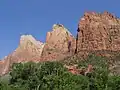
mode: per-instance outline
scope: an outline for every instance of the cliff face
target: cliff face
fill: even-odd
[[[7,73],[10,69],[10,68],[14,62],[15,63],[26,62],[31,61],[35,62],[39,61],[41,56],[42,50],[44,46],[45,45],[41,42],[35,40],[35,38],[30,35],[23,35],[22,37],[21,35],[20,42],[20,43],[17,49],[10,54],[8,54],[10,55],[6,57],[1,61],[0,62],[0,75],[3,75]]]
[[[86,12],[83,17],[80,21],[78,27],[77,48],[77,50],[78,52],[82,50],[110,50],[115,51],[120,50],[120,20],[116,18],[116,17],[111,14],[107,12],[101,13],[101,14],[93,12]]]
[[[75,52],[76,45],[75,42],[76,41],[74,37],[72,35],[63,25],[59,24],[54,24],[52,30],[52,31],[47,33],[46,42],[45,46],[44,46],[42,54],[42,58],[45,60],[53,60],[60,59],[67,56],[68,55],[69,55]]]
[[[36,62],[50,60],[56,60],[63,59],[63,58],[71,55],[74,54],[76,46],[76,41],[74,37],[72,35],[64,26],[59,24],[55,24],[54,26],[53,24],[53,29],[52,31],[47,33],[46,42],[47,43],[43,43],[39,41],[35,40],[35,38],[31,35],[22,35],[20,39],[20,43],[17,49],[14,51],[1,61],[0,62],[0,75],[6,74],[10,69],[10,68],[14,62],[15,63],[26,62],[31,61]]]
[[[0,62],[0,75],[4,75],[5,74],[9,71],[10,63],[10,57],[8,60],[7,57],[5,57],[3,61],[2,59]],[[8,55],[8,57],[9,57],[9,56]]]
[[[46,43],[43,43],[39,41],[35,40],[35,38],[30,35],[25,35],[21,36],[20,41],[20,43],[17,49],[14,51],[8,56],[3,59],[5,60],[0,61],[0,75],[2,75],[9,71],[10,67],[13,63],[25,62],[32,61],[36,62],[50,60],[59,60],[63,59],[68,56],[74,55],[75,53],[80,57],[81,57],[79,53],[80,52],[82,56],[86,55],[86,52],[82,52],[85,51],[98,51],[106,50],[115,51],[119,51],[120,49],[120,19],[107,12],[101,13],[90,12],[86,12],[79,22],[78,29],[77,38],[75,39],[72,35],[63,25],[59,24],[54,24],[51,32],[48,32],[46,38]]]
[[[33,36],[29,35],[23,35],[22,37],[21,35],[20,44],[16,50],[12,53],[12,57],[17,58],[15,59],[19,61],[16,62],[28,61],[32,61],[39,60],[41,56],[42,51],[44,46],[44,43],[41,42],[36,40],[35,39]]]

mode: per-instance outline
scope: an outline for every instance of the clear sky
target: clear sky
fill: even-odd
[[[63,24],[66,28],[68,28],[70,32],[74,35],[76,35],[76,32],[79,19],[82,17],[85,11],[92,11],[99,12],[108,11],[115,14],[116,16],[120,17],[120,0],[0,0],[0,58],[2,58],[10,53],[18,47],[20,36],[23,34],[32,34],[36,39],[44,42],[46,37],[46,33],[51,30],[53,24],[55,23],[59,23]]]

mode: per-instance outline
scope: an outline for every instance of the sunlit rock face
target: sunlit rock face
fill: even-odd
[[[120,50],[120,19],[115,17],[115,16],[107,12],[101,13],[90,12],[86,12],[82,18],[81,19],[78,26],[77,44],[77,50],[78,52],[84,50],[109,50],[116,51]]]
[[[12,53],[12,56],[18,58],[17,60],[19,60],[17,62],[27,61],[25,62],[30,61],[34,61],[38,59],[39,60],[41,56],[42,51],[44,46],[44,43],[41,42],[36,40],[32,35],[22,35],[20,39],[20,44],[16,50]]]
[[[52,30],[52,31],[47,33],[46,42],[45,46],[44,47],[42,55],[43,59],[48,60],[60,59],[69,55],[75,52],[76,45],[76,41],[74,37],[72,35],[63,25],[59,24],[54,24]]]
[[[22,35],[20,39],[20,42],[18,48],[11,53],[3,59],[0,62],[0,75],[3,75],[7,73],[10,69],[13,63],[26,62],[30,61],[37,62],[49,60],[60,60],[66,58],[75,54],[79,57],[85,57],[90,53],[95,51],[95,54],[105,55],[111,57],[111,54],[113,54],[113,52],[109,54],[110,53],[102,52],[103,51],[115,51],[119,52],[120,48],[120,19],[111,14],[107,12],[101,13],[90,12],[86,12],[82,18],[81,18],[79,23],[78,25],[78,29],[77,38],[73,38],[75,37],[61,24],[54,24],[52,28],[52,31],[47,33],[46,40],[45,44],[41,42],[36,40],[32,35]],[[100,52],[100,53],[98,52],[99,50]]]
[[[0,74],[2,75],[7,73],[10,69],[10,68],[14,62],[15,63],[26,62],[31,61],[36,62],[41,60],[40,57],[41,59],[41,55],[44,45],[45,44],[41,42],[36,40],[35,39],[32,35],[22,35],[20,39],[20,43],[17,49],[7,56],[1,61],[0,62]]]

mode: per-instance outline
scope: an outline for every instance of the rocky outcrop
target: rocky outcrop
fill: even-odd
[[[35,61],[40,59],[41,55],[44,45],[42,42],[35,40],[35,38],[33,36],[29,35],[23,35],[22,37],[21,35],[20,44],[16,50],[12,53],[12,57],[17,58],[17,60],[16,58],[17,62],[26,61]]]
[[[22,37],[21,35],[20,42],[20,43],[17,49],[6,57],[1,61],[0,62],[0,75],[6,74],[10,69],[10,68],[14,62],[15,63],[26,62],[31,61],[35,62],[40,61],[41,55],[44,45],[45,44],[39,41],[36,41],[35,38],[30,35],[23,35]]]
[[[34,37],[30,35],[22,35],[20,39],[20,43],[17,49],[10,54],[10,58],[12,58],[12,62],[19,63],[20,62],[35,61],[39,60],[41,56],[42,50],[44,46],[44,44],[42,42],[38,41],[36,41]]]
[[[86,12],[79,22],[78,29],[77,37],[76,40],[73,36],[63,25],[59,24],[54,24],[52,30],[52,31],[47,33],[46,42],[45,44],[39,41],[35,40],[35,38],[30,35],[25,35],[21,36],[20,43],[17,49],[14,51],[8,56],[3,59],[5,60],[0,61],[0,74],[4,74],[9,71],[10,67],[13,63],[25,62],[32,61],[36,62],[50,60],[58,60],[63,59],[66,57],[76,54],[77,57],[86,57],[89,53],[94,52],[92,53],[98,54],[103,53],[101,54],[109,56],[114,53],[113,52],[109,54],[110,53],[106,54],[106,52],[102,52],[104,51],[113,51],[118,52],[120,49],[120,19],[115,17],[115,16],[107,12],[101,13],[90,12]],[[100,52],[100,53],[98,52],[99,50]]]
[[[89,64],[87,68],[84,67],[83,69],[83,67],[78,69],[77,66],[79,65],[67,66],[65,64],[64,68],[65,66],[68,70],[70,72],[73,74],[78,75],[76,74],[81,75],[79,74],[84,75],[86,76],[88,73],[92,73],[94,70],[93,69],[93,65]]]
[[[76,43],[75,43],[76,41],[72,35],[64,26],[59,24],[55,24],[54,26],[53,24],[53,28],[52,32],[48,32],[47,35],[46,42],[45,44],[39,41],[35,40],[35,38],[31,35],[22,35],[20,39],[20,43],[17,49],[14,51],[1,61],[0,62],[0,75],[2,75],[8,72],[13,63],[27,62],[30,61],[36,62],[48,60],[58,60],[71,55],[74,54],[75,49],[76,47]]]
[[[7,56],[3,58],[4,59],[0,61],[0,76],[3,75],[4,75],[9,71],[11,63],[11,59],[10,56]]]
[[[63,25],[59,24],[54,24],[52,30],[52,31],[47,33],[46,42],[45,46],[44,47],[42,55],[42,59],[47,60],[52,60],[56,59],[54,60],[58,59],[58,60],[63,58],[64,57],[65,57],[75,52],[76,44],[75,45],[76,40],[75,39],[72,35]]]
[[[84,18],[81,18],[78,29],[77,42],[77,52],[83,51],[86,50],[90,51],[97,50],[107,50],[116,51],[120,50],[120,19],[117,18],[111,14],[107,12],[101,13],[90,12],[86,12],[83,17]]]

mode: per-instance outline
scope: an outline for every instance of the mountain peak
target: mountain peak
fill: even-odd
[[[22,35],[20,39],[20,45],[23,45],[29,42],[30,42],[37,46],[41,46],[43,43],[39,41],[38,41],[31,35]]]
[[[53,27],[53,31],[58,31],[59,30],[65,32],[66,32],[70,35],[73,35],[68,31],[69,30],[65,28],[63,24],[54,24]]]
[[[50,60],[59,59],[71,54],[73,52],[74,54],[75,45],[75,41],[76,43],[75,39],[69,31],[61,24],[54,24],[51,32],[48,32],[46,38],[46,43],[43,50],[42,55],[46,60]],[[67,44],[70,43],[70,45]],[[71,53],[68,53],[69,52]]]
[[[38,41],[31,35],[22,35],[20,39],[20,44],[16,50],[7,57],[4,58],[5,62],[3,66],[7,66],[8,68],[4,67],[0,69],[1,72],[6,72],[10,66],[12,63],[16,63],[30,61],[35,61],[35,62],[39,61],[54,60],[58,60],[63,59],[66,57],[77,54],[79,56],[86,57],[84,56],[88,55],[89,51],[95,51],[95,52],[99,50],[100,51],[105,50],[116,51],[120,50],[120,19],[108,12],[99,13],[93,12],[85,12],[84,16],[81,19],[78,25],[78,29],[77,38],[74,38],[70,32],[65,28],[63,24],[54,24],[51,31],[47,33],[46,39],[46,43],[41,43],[43,42]],[[4,61],[1,61],[0,63],[2,63],[2,65]],[[88,51],[87,53],[85,52]]]

